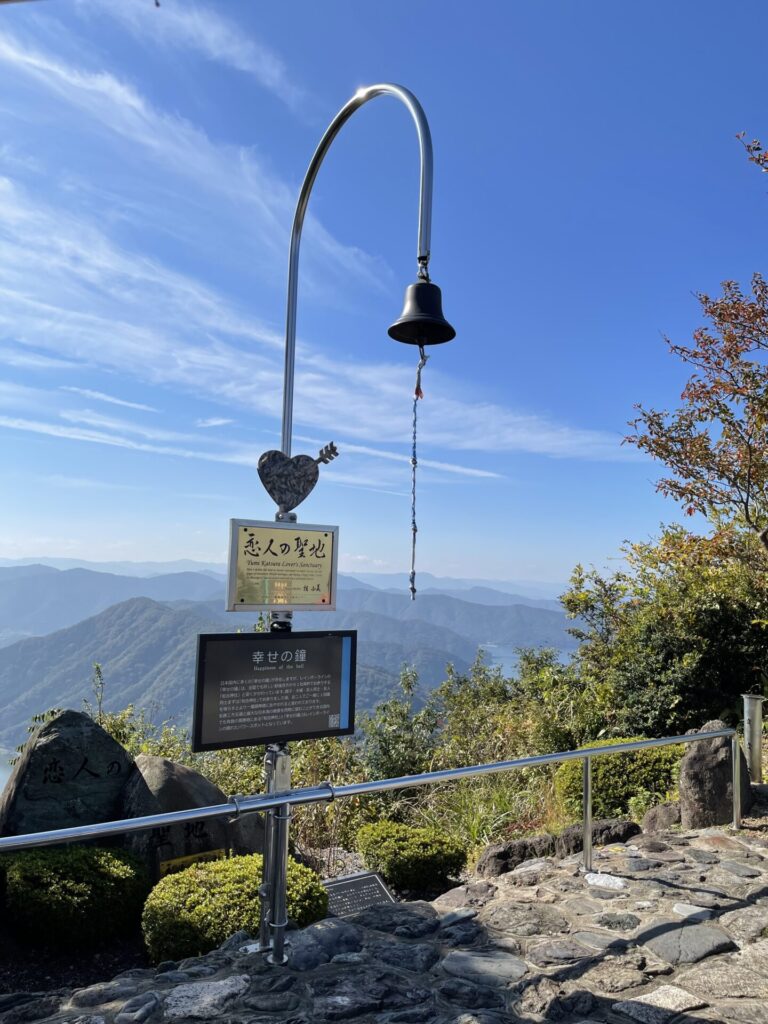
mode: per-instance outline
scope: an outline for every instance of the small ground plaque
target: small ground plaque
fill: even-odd
[[[343,917],[378,904],[396,901],[379,874],[374,872],[364,872],[323,881],[328,894],[328,916]]]

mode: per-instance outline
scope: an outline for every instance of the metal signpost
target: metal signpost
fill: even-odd
[[[433,166],[431,137],[424,111],[415,96],[402,86],[386,83],[360,89],[337,114],[325,132],[311,160],[300,191],[292,228],[289,260],[281,449],[264,452],[258,462],[259,479],[278,507],[274,522],[231,520],[227,609],[231,611],[270,611],[270,635],[278,655],[299,648],[292,642],[311,634],[291,634],[293,610],[331,610],[335,609],[338,527],[299,525],[294,510],[309,494],[317,483],[320,466],[330,463],[339,453],[333,441],[321,448],[317,457],[291,454],[299,255],[302,229],[312,187],[327,152],[340,129],[358,108],[379,95],[390,95],[405,105],[417,129],[420,158],[419,210],[416,283],[408,286],[403,313],[388,330],[391,338],[420,348],[419,374],[426,360],[424,346],[447,342],[456,334],[443,315],[440,290],[429,277]],[[195,742],[199,749],[213,749],[227,738],[226,746],[267,741],[265,761],[266,790],[269,795],[288,794],[291,788],[289,740],[297,712],[283,697],[283,718],[275,717],[280,701],[274,697],[282,676],[277,671],[256,697],[252,684],[254,674],[235,659],[234,675],[210,667],[221,653],[207,647],[199,659],[195,717]],[[274,964],[285,964],[286,890],[290,801],[269,807],[266,823],[259,946]],[[343,720],[345,709],[319,711],[315,689],[313,710],[329,724],[328,731],[310,735],[340,735],[354,731],[353,705],[350,701],[347,729],[329,723]],[[415,405],[414,401],[412,548],[415,554],[416,523],[415,518]],[[330,658],[333,633],[321,634],[313,658],[322,660],[322,646]],[[413,553],[410,592],[415,595]],[[354,645],[352,641],[351,678],[354,686]],[[212,671],[219,683],[205,684]],[[253,723],[258,717],[263,726],[254,732]],[[291,646],[277,644],[291,635]],[[241,711],[245,700],[250,700],[249,711]],[[417,398],[421,394],[417,374]]]
[[[763,717],[762,706],[765,699],[762,695],[748,694],[743,694],[744,718],[744,738],[747,760],[751,782],[759,785],[762,781],[762,749]]]

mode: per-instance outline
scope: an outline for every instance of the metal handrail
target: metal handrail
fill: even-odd
[[[717,738],[731,737],[733,770],[732,779],[733,809],[733,829],[741,827],[741,783],[738,736],[734,728],[720,730],[629,742],[436,771],[401,777],[335,786],[328,782],[317,786],[270,794],[230,797],[227,803],[120,820],[0,838],[0,852],[53,845],[120,834],[198,820],[222,817],[236,817],[241,814],[268,811],[284,805],[303,805],[390,790],[402,789],[511,770],[528,768],[572,760],[582,760],[584,764],[583,804],[584,808],[584,870],[592,870],[592,842],[591,759],[595,757]]]

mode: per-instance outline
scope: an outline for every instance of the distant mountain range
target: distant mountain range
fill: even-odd
[[[251,628],[255,616],[224,611],[224,580],[201,572],[183,571],[154,576],[123,575],[80,568],[59,569],[39,564],[0,566],[0,746],[10,747],[23,740],[30,717],[52,706],[80,707],[90,692],[93,662],[103,665],[108,707],[115,710],[129,703],[149,710],[155,720],[172,717],[185,726],[189,721],[193,694],[196,636],[201,632],[227,632]],[[425,587],[413,603],[405,591],[377,589],[366,580],[341,576],[337,612],[296,613],[294,629],[353,628],[358,630],[358,709],[369,710],[395,691],[402,665],[413,665],[419,673],[419,701],[445,678],[445,667],[450,661],[460,673],[467,670],[480,646],[494,644],[510,648],[548,646],[567,654],[575,647],[564,615],[555,602],[537,598],[526,599],[478,585],[442,591]]]

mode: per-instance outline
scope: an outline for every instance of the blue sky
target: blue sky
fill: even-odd
[[[255,474],[260,453],[279,446],[286,263],[292,209],[309,158],[328,121],[358,86],[388,79],[410,87],[430,118],[436,159],[431,271],[458,339],[431,351],[420,406],[419,567],[439,574],[562,582],[575,562],[610,563],[624,539],[645,539],[678,510],[653,492],[657,467],[620,443],[635,402],[665,407],[676,403],[685,377],[661,338],[687,339],[701,320],[695,294],[764,269],[767,180],[748,163],[734,134],[768,135],[763,90],[764,42],[768,21],[764,4],[557,2],[290,3],[123,0],[52,0],[0,7],[0,469],[5,485],[0,511],[0,556],[224,560],[229,517],[270,518],[274,511]],[[343,570],[406,570],[409,558],[410,416],[416,353],[386,337],[415,271],[418,158],[415,133],[404,107],[380,97],[357,113],[337,138],[315,186],[301,255],[294,452],[312,453],[333,438],[342,453],[298,512],[303,521],[340,525]]]

